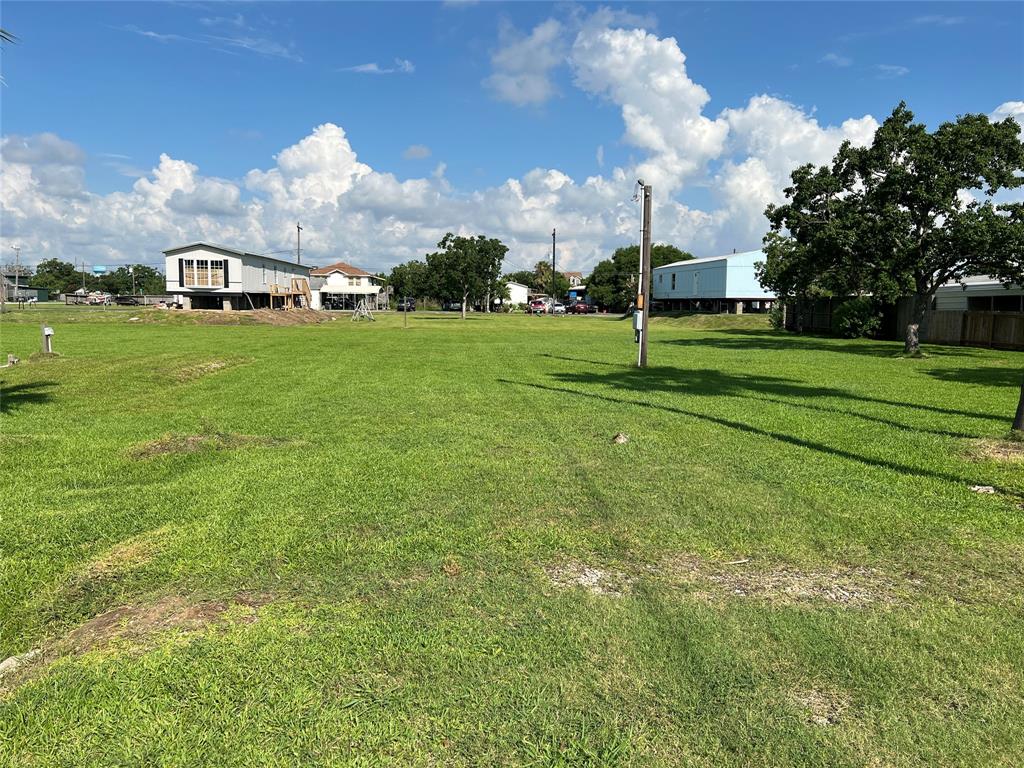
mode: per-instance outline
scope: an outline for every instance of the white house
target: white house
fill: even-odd
[[[512,305],[524,305],[528,303],[529,288],[525,285],[514,281],[510,281],[506,283],[509,293],[509,298],[507,302]]]
[[[670,311],[690,309],[712,311],[765,311],[776,297],[760,285],[755,272],[755,263],[766,260],[762,250],[680,261],[652,269],[652,297]]]
[[[387,305],[387,296],[383,290],[383,282],[381,278],[362,269],[344,262],[337,262],[327,266],[314,269],[310,271],[313,307],[317,309],[355,309],[361,299],[365,299],[370,309],[379,309]]]
[[[936,292],[935,310],[971,311],[1024,312],[1024,288],[1012,285],[1008,287],[991,276],[967,276],[959,281],[951,282],[939,287]]]
[[[265,256],[211,243],[197,242],[164,250],[167,293],[172,295],[176,304],[188,309],[248,309],[305,306],[309,303],[309,267],[269,256]]]

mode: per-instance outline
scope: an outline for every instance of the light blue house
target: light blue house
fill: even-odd
[[[676,262],[655,268],[652,273],[652,297],[663,309],[742,313],[767,311],[776,297],[765,290],[757,280],[754,264],[765,260],[765,254],[759,250]]]

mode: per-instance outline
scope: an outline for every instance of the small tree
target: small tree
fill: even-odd
[[[471,300],[485,299],[488,290],[496,282],[507,247],[498,240],[480,235],[474,238],[447,233],[438,244],[440,250],[427,256],[427,264],[432,282],[440,298],[460,300],[462,319],[466,318],[467,303]]]
[[[638,244],[617,249],[611,259],[599,262],[587,282],[587,291],[594,301],[615,311],[623,311],[634,301],[637,291],[637,283],[639,272],[640,248]],[[654,244],[651,250],[652,267],[656,267],[679,261],[693,259],[692,255],[669,244]]]

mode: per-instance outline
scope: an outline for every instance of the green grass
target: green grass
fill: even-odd
[[[636,371],[630,324],[614,318],[418,315],[358,324],[342,321],[292,327],[193,324],[185,313],[38,307],[0,319],[0,352],[27,358],[37,349],[41,318],[54,325],[57,356],[1,371],[0,658],[39,648],[43,654],[0,683],[0,765],[887,765],[1017,765],[1024,750],[1024,464],[971,457],[978,440],[1004,437],[1018,396],[1020,353],[932,347],[926,360],[901,359],[900,344],[775,335],[757,318],[666,318],[653,324],[649,370]],[[605,576],[596,591],[563,583],[585,566]],[[865,594],[851,601],[827,595],[832,581]],[[974,494],[970,485],[992,485],[996,494]]]

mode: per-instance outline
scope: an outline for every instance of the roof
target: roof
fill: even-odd
[[[669,267],[673,267],[704,264],[741,257],[749,257],[753,255],[764,254],[759,250],[755,250],[718,256],[706,257],[678,261],[656,267],[654,269],[663,269]]]
[[[259,258],[285,264],[295,267],[301,267],[310,268],[306,265],[303,265],[287,260],[268,255],[249,252],[218,244],[202,241],[194,242],[164,250],[164,255],[170,255],[180,252],[198,248],[206,248],[220,251],[242,257],[250,257]]]
[[[507,280],[506,285],[514,285],[519,286],[524,288],[528,288],[530,287],[526,285],[515,281],[508,281]]]
[[[376,275],[347,263],[339,261],[329,265],[312,269],[311,275],[324,276],[334,272],[340,272],[348,276],[361,276],[376,277]]]
[[[578,271],[566,271],[561,273],[567,278],[572,277],[578,277],[582,279],[583,273]]]

